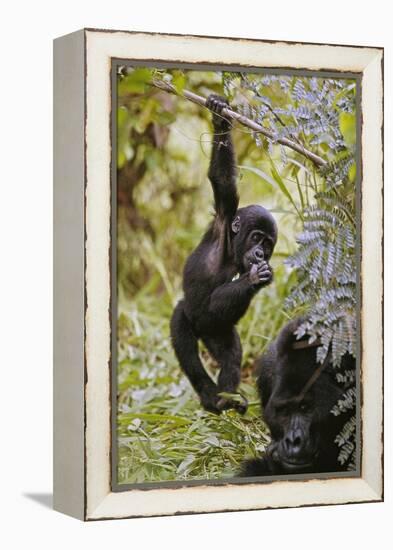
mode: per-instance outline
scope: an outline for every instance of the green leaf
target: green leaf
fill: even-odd
[[[162,125],[168,125],[172,123],[176,120],[176,118],[175,114],[168,111],[161,111],[157,116],[157,121]]]
[[[172,84],[176,89],[177,93],[181,95],[185,86],[186,82],[186,79],[184,74],[183,71],[177,70],[178,71],[174,71],[173,75]]]
[[[152,70],[145,68],[139,68],[134,70],[120,81],[118,85],[118,95],[121,96],[129,94],[135,94],[144,93],[147,85],[150,83],[152,76]]]
[[[345,142],[348,147],[353,147],[356,143],[356,116],[352,113],[342,112],[339,116],[339,124],[340,130],[344,138]]]
[[[303,169],[306,173],[311,174],[311,172],[304,164],[297,160],[296,159],[288,158],[288,162],[292,164],[298,168],[299,169]]]
[[[244,403],[244,399],[243,396],[238,393],[223,392],[219,392],[218,395],[219,396],[225,399],[226,399],[239,403]]]
[[[126,161],[126,157],[124,152],[121,150],[119,150],[118,153],[117,168],[120,169],[123,167]]]
[[[180,463],[177,469],[177,474],[183,474],[188,468],[195,460],[195,456],[192,454],[190,454]]]
[[[271,172],[274,179],[278,185],[283,194],[285,195],[294,207],[300,218],[302,218],[302,216],[296,204],[296,203],[288,189],[284,181],[278,172],[272,160],[271,161]]]
[[[354,162],[350,167],[348,172],[348,176],[351,183],[354,183],[356,179],[356,165]]]
[[[255,174],[265,181],[267,183],[272,186],[275,186],[275,183],[273,179],[267,174],[263,171],[257,168],[243,165],[239,165],[238,168],[249,171]]]
[[[122,106],[123,107],[118,108],[117,113],[117,122],[118,128],[122,128],[124,124],[128,121],[128,112],[126,108]]]
[[[126,413],[119,416],[119,422],[122,424],[126,423],[128,424],[133,420],[137,418],[149,422],[157,422],[161,423],[166,421],[171,422],[178,426],[183,425],[188,425],[193,422],[187,418],[172,415],[147,413],[140,413],[136,414],[132,413]]]

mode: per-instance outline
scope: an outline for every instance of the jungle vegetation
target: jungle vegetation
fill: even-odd
[[[346,384],[345,400],[337,404],[332,414],[356,409],[355,371],[342,372],[339,361],[345,353],[356,354],[356,161],[356,81],[349,79],[305,76],[121,67],[118,74],[117,113],[117,187],[118,209],[117,246],[118,305],[118,475],[120,483],[221,478],[234,476],[244,458],[257,456],[267,447],[269,435],[263,423],[252,375],[253,363],[288,320],[301,313],[306,313],[306,320],[298,333],[321,339],[318,360],[322,363],[330,349],[340,383]],[[235,119],[232,133],[237,154],[241,206],[259,202],[273,213],[279,225],[279,239],[271,262],[275,273],[274,283],[260,292],[238,327],[243,347],[242,381],[240,389],[251,403],[246,416],[228,410],[219,416],[203,411],[196,396],[177,364],[169,339],[169,320],[174,306],[181,295],[181,275],[185,260],[199,240],[212,214],[212,192],[207,176],[211,139],[211,116],[206,108],[189,100],[187,91],[205,99],[210,93],[226,94],[235,113],[262,127],[260,132]],[[336,438],[340,449],[340,461],[350,467],[354,465],[356,424],[355,415]],[[202,348],[201,357],[214,378],[215,366]],[[294,148],[285,145],[288,140],[298,146]]]

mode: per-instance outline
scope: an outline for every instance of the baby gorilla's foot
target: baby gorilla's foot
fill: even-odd
[[[218,394],[216,390],[209,389],[208,391],[204,391],[201,397],[201,403],[206,411],[216,414],[220,414],[222,411],[232,409],[237,410],[240,414],[244,414],[247,410],[248,406],[248,401],[240,394],[228,394],[224,392]]]
[[[217,406],[220,411],[224,410],[233,409],[237,410],[242,415],[246,413],[248,406],[248,402],[246,398],[239,393],[226,395],[225,392],[219,394],[220,398],[217,404]]]
[[[218,403],[220,399],[217,393],[217,388],[210,388],[204,390],[200,397],[201,403],[204,409],[209,412],[216,414],[220,414],[221,410],[218,406]]]

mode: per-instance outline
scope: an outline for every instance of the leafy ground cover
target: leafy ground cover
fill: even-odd
[[[241,461],[246,457],[253,457],[264,450],[269,441],[269,435],[261,418],[261,412],[253,378],[253,361],[255,356],[262,351],[287,318],[282,309],[285,292],[283,283],[271,287],[259,295],[248,313],[239,326],[240,335],[243,343],[244,359],[240,391],[249,400],[249,409],[243,417],[234,411],[225,411],[219,416],[203,411],[196,395],[185,376],[181,372],[171,347],[169,335],[169,320],[172,309],[170,300],[164,295],[157,301],[157,297],[143,292],[132,301],[122,306],[118,323],[119,353],[118,362],[119,401],[118,432],[119,456],[118,472],[120,483],[129,483],[172,480],[215,479],[234,476],[238,472]],[[215,366],[205,350],[201,349],[202,359],[214,378]],[[283,267],[275,276],[280,281],[285,278]],[[262,315],[269,305],[269,315]],[[272,301],[276,307],[271,307]]]

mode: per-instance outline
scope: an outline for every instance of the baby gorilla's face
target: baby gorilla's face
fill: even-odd
[[[257,204],[238,209],[236,216],[232,222],[231,227],[233,238],[233,242],[235,262],[240,272],[249,272],[254,264],[260,266],[263,262],[267,263],[272,255],[277,239],[277,228],[276,223],[269,211]]]
[[[243,266],[245,271],[249,271],[254,263],[258,265],[264,262],[268,262],[271,256],[273,248],[272,239],[262,231],[258,229],[251,230],[246,238],[245,247],[245,252],[243,256]]]

